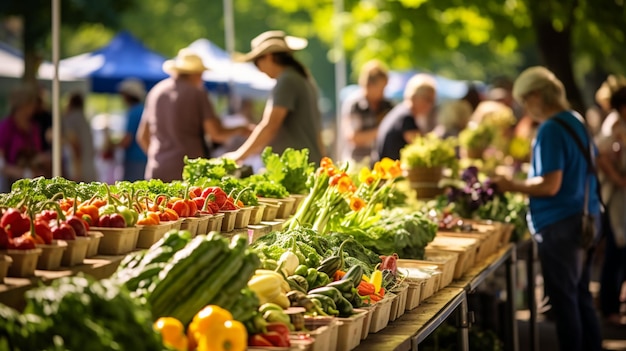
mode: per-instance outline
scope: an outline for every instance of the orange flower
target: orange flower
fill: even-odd
[[[334,167],[333,160],[328,157],[323,157],[320,162],[320,167],[326,169],[327,169],[330,167]]]
[[[351,179],[346,174],[339,179],[337,186],[339,192],[342,193],[346,193],[354,190],[351,189],[354,189],[354,184],[353,184]]]
[[[385,157],[374,165],[374,172],[383,179],[392,179],[398,176],[402,173],[399,160],[393,160],[389,158]]]
[[[355,212],[360,210],[366,206],[366,204],[364,200],[360,198],[356,197],[351,197],[350,200],[350,208]]]

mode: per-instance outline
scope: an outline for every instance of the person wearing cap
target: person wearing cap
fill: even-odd
[[[142,81],[134,78],[127,78],[119,84],[118,90],[127,108],[126,119],[126,131],[124,136],[118,144],[118,145],[124,149],[123,180],[134,181],[144,179],[144,175],[147,161],[147,157],[145,152],[141,148],[137,142],[136,135],[144,108],[143,102],[146,94],[145,86]]]
[[[224,128],[216,114],[203,84],[202,73],[207,69],[198,55],[190,49],[184,48],[179,51],[175,59],[164,62],[163,69],[171,76],[158,83],[147,95],[144,109],[137,133],[137,141],[148,157],[145,173],[145,179],[159,179],[166,181],[181,179],[184,165],[184,157],[194,158],[210,156],[205,136],[218,143],[223,142],[236,135],[248,135],[251,127]]]
[[[314,162],[319,163],[323,155],[323,148],[321,138],[321,114],[318,107],[318,93],[315,85],[308,71],[293,55],[294,51],[302,49],[308,45],[306,39],[288,36],[283,31],[269,31],[259,35],[251,41],[251,51],[244,55],[235,56],[235,60],[243,62],[254,62],[258,69],[272,78],[276,79],[276,84],[267,103],[262,119],[245,143],[237,150],[223,155],[239,162],[251,155],[259,153],[267,146],[271,146],[274,152],[281,153],[287,148],[300,149],[307,148],[309,152],[309,159]]]
[[[528,178],[524,180],[512,180],[502,177],[494,177],[493,182],[500,191],[520,192],[529,195],[529,228],[537,245],[541,264],[545,290],[552,307],[560,349],[564,351],[600,351],[602,342],[599,324],[589,289],[591,254],[593,250],[582,246],[582,221],[585,205],[599,227],[600,201],[597,191],[598,182],[569,128],[584,146],[593,145],[594,155],[597,151],[581,116],[569,108],[562,82],[547,68],[536,66],[523,71],[514,83],[513,97],[522,104],[530,116],[540,124],[532,148],[532,156]]]
[[[379,60],[373,60],[363,64],[358,82],[360,88],[343,103],[342,112],[342,129],[346,143],[344,151],[344,159],[359,162],[370,157],[376,138],[379,125],[383,118],[393,107],[393,103],[384,97],[384,90],[388,81],[388,71]]]
[[[0,122],[0,177],[1,181],[0,186],[0,192],[8,192],[13,182],[21,178],[29,178],[35,176],[43,175],[43,166],[49,159],[43,151],[39,128],[33,117],[37,104],[37,91],[30,86],[22,85],[12,91],[9,99],[10,105],[9,115]]]
[[[412,142],[416,137],[433,131],[436,125],[429,116],[434,108],[436,96],[436,81],[429,75],[420,73],[415,75],[408,81],[404,91],[404,100],[392,109],[383,119],[378,129],[375,147],[372,152],[372,162],[376,162],[385,157],[396,159],[400,159],[400,150],[408,144]]]
[[[90,126],[85,116],[84,97],[82,93],[75,92],[70,94],[65,112],[62,121],[62,132],[65,149],[64,150],[65,158],[69,161],[65,166],[66,177],[73,180],[78,181],[90,182],[98,179],[96,172],[94,160],[95,156],[92,131]]]

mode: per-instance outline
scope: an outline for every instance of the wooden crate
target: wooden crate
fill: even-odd
[[[432,295],[439,290],[441,280],[442,272],[437,265],[427,262],[415,260],[399,259],[397,262],[397,266],[400,272],[403,272],[403,269],[418,269],[425,272],[429,277],[411,277],[410,275],[404,280],[410,284],[421,284],[421,289],[419,301],[422,301]]]
[[[472,238],[462,238],[452,237],[436,236],[432,242],[424,249],[427,257],[429,253],[442,252],[450,252],[457,253],[458,257],[455,268],[454,279],[458,279],[470,268],[475,264],[479,240]]]

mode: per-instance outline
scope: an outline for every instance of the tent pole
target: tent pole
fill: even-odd
[[[334,66],[335,70],[335,108],[336,118],[335,137],[336,159],[341,159],[344,145],[343,138],[341,134],[342,129],[341,122],[341,92],[347,83],[347,79],[345,51],[343,45],[343,25],[341,22],[341,15],[344,10],[344,0],[334,0],[334,24],[336,28],[336,33],[334,43],[335,62]]]
[[[61,149],[62,145],[60,109],[60,94],[59,71],[60,32],[59,34],[61,15],[60,0],[52,0],[52,55],[54,67],[54,72],[52,86],[52,113],[53,117],[52,160],[52,177],[61,176]]]
[[[233,0],[223,0],[224,12],[224,22],[225,44],[226,50],[231,57],[235,50],[235,28],[234,19]],[[228,104],[229,108],[226,114],[235,113],[236,106],[235,105],[236,98],[234,95],[233,86],[232,63],[229,63],[228,86]]]

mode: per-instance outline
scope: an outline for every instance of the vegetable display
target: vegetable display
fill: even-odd
[[[8,345],[8,349],[21,350],[83,350],[87,344],[90,350],[147,350],[163,350],[161,339],[152,327],[152,318],[149,310],[143,307],[130,297],[127,291],[109,280],[96,281],[83,275],[57,279],[49,286],[32,289],[26,293],[26,306],[22,315],[0,304],[0,326],[0,345]]]

